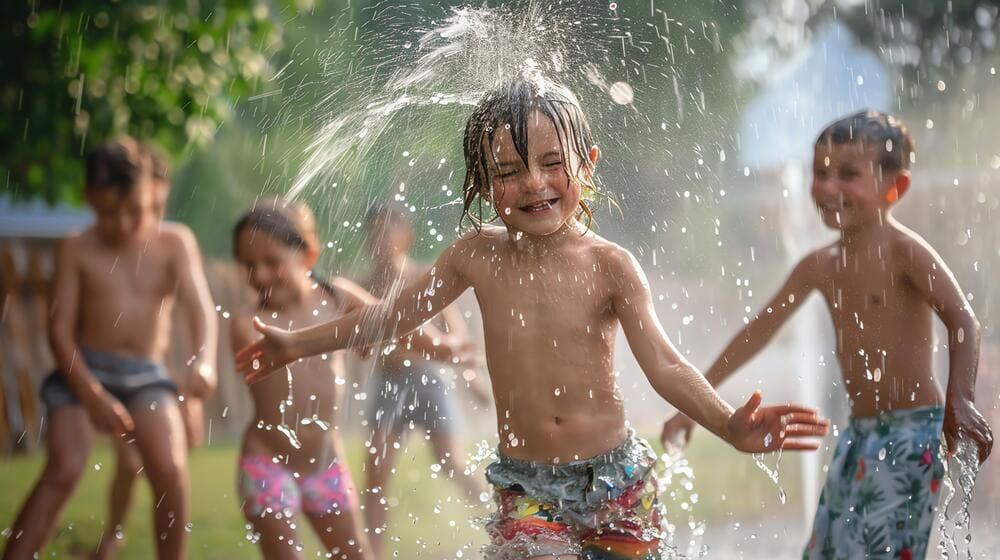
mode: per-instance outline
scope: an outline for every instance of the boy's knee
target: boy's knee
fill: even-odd
[[[44,472],[44,478],[45,484],[62,493],[71,493],[76,487],[83,475],[86,465],[86,455],[75,453],[62,453],[50,456]]]

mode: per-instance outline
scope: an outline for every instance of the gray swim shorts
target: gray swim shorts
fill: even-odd
[[[127,407],[132,408],[146,405],[153,402],[162,402],[169,398],[176,398],[178,388],[162,364],[140,358],[87,349],[81,349],[82,356],[91,372],[104,388]],[[61,371],[54,371],[47,376],[43,382],[40,391],[41,398],[49,414],[61,406],[80,403]]]

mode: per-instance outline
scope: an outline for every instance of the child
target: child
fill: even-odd
[[[424,428],[432,446],[436,461],[444,467],[444,472],[463,488],[464,497],[475,502],[484,490],[476,478],[467,473],[459,462],[464,446],[456,433],[459,427],[455,411],[448,395],[448,384],[439,372],[444,364],[423,359],[412,352],[399,350],[380,356],[373,385],[377,390],[369,418],[374,452],[367,455],[366,472],[365,517],[376,559],[382,558],[388,511],[384,504],[399,449],[407,428],[419,425]],[[405,210],[389,205],[372,207],[366,219],[367,245],[373,256],[375,270],[364,286],[372,293],[383,298],[397,291],[422,271],[408,259],[407,253],[414,240],[413,228]],[[445,321],[444,328],[457,345],[471,345],[464,320],[455,306],[449,306],[440,313]],[[481,377],[475,377],[475,370],[465,370],[472,375],[463,375],[476,399],[481,403],[489,404],[490,396]]]
[[[124,537],[125,519],[132,500],[135,481],[143,469],[141,458],[136,449],[123,439],[115,439],[115,470],[109,497],[110,506],[108,527],[114,532],[104,534],[95,553],[95,560],[109,560],[113,558]],[[193,238],[193,234],[183,223],[163,223],[170,189],[169,168],[166,158],[152,143],[142,142],[139,147],[150,169],[153,192],[153,213],[160,222],[160,227],[174,228],[182,235]],[[180,378],[178,390],[182,398],[178,404],[184,426],[188,449],[201,445],[204,439],[203,400],[193,395],[197,393],[197,388],[187,387],[186,379]],[[184,366],[180,372],[189,371]]]
[[[187,313],[189,329],[199,351],[185,376],[196,395],[208,395],[215,382],[215,318],[195,242],[186,229],[160,228],[152,207],[154,194],[149,170],[138,143],[128,137],[103,143],[87,153],[85,198],[97,218],[93,226],[61,242],[56,261],[49,338],[59,369],[44,381],[41,393],[48,412],[47,461],[44,471],[16,520],[3,558],[27,558],[39,554],[65,504],[85,470],[95,428],[121,437],[128,433],[138,449],[154,491],[156,543],[159,558],[184,558],[189,514],[187,455],[175,387],[161,363],[169,339],[171,310],[175,300]]]
[[[369,345],[382,328],[406,331],[430,319],[467,289],[474,288],[484,321],[487,363],[495,399],[500,441],[498,460],[487,468],[487,480],[494,485],[499,511],[488,527],[492,542],[490,557],[660,558],[661,512],[656,500],[655,453],[628,428],[613,366],[615,332],[620,323],[637,359],[657,393],[739,449],[756,452],[780,449],[816,449],[818,445],[801,438],[825,434],[826,427],[813,410],[794,405],[763,406],[757,392],[735,412],[673,347],[656,318],[646,278],[631,253],[591,232],[582,221],[590,212],[581,195],[596,191],[593,173],[599,154],[578,101],[569,90],[542,77],[523,77],[506,82],[483,98],[467,122],[465,133],[466,180],[464,186],[465,216],[477,205],[476,233],[463,236],[442,253],[435,265],[382,306],[368,306],[337,321],[291,332],[254,321],[265,338],[238,353],[236,368],[254,382],[297,358],[332,349]],[[495,209],[505,227],[483,226],[483,203]]]
[[[804,558],[852,558],[869,557],[924,558],[944,468],[939,453],[942,425],[948,450],[954,452],[960,439],[969,438],[977,447],[979,462],[987,458],[993,441],[990,428],[974,405],[980,326],[948,267],[925,241],[895,220],[890,210],[909,187],[913,142],[903,122],[882,112],[864,111],[830,124],[818,137],[814,154],[812,196],[826,225],[840,231],[841,239],[806,256],[792,271],[787,281],[761,313],[729,344],[708,371],[707,378],[714,385],[722,382],[759,352],[812,291],[818,291],[826,302],[837,333],[836,350],[851,408],[851,419],[836,447]],[[946,400],[934,378],[932,318],[935,312],[947,327],[950,371]],[[687,439],[693,422],[679,414],[664,425],[663,440]]]
[[[239,464],[240,491],[243,513],[258,533],[265,558],[299,557],[296,510],[304,512],[328,552],[338,558],[373,558],[360,521],[357,497],[346,462],[337,418],[344,377],[343,356],[336,355],[305,359],[291,367],[296,376],[275,376],[250,388],[256,412],[245,434]],[[330,284],[317,278],[311,271],[319,255],[320,246],[312,213],[304,205],[286,205],[276,200],[263,200],[239,219],[234,229],[234,251],[258,299],[254,313],[264,313],[289,327],[329,321],[373,301],[369,293],[344,278],[334,278]],[[400,345],[444,359],[451,357],[450,347],[438,344],[430,334],[422,334]],[[232,340],[235,349],[251,343],[257,338],[249,319],[252,313],[238,314],[233,323]]]

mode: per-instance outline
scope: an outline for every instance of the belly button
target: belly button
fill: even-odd
[[[556,425],[561,425],[562,421],[563,420],[559,417],[557,416],[553,418]]]

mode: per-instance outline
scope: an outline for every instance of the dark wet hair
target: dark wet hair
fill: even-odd
[[[310,250],[319,251],[319,243],[315,227],[315,218],[309,207],[302,203],[285,201],[275,198],[266,198],[257,201],[253,207],[238,218],[233,230],[233,245],[234,255],[238,258],[238,241],[241,233],[248,228],[255,232],[260,231],[277,240],[293,250]],[[313,281],[333,297],[338,304],[340,300],[337,291],[313,269],[310,274]]]
[[[290,203],[274,198],[266,198],[257,201],[252,208],[239,217],[233,229],[233,242],[234,254],[238,249],[238,237],[245,229],[250,228],[254,232],[261,231],[295,250],[319,250],[319,245],[315,230],[315,220],[313,214],[305,205],[298,203]]]
[[[140,145],[132,137],[124,136],[119,138],[101,142],[89,150],[85,157],[85,183],[84,187],[87,192],[111,188],[115,189],[121,194],[129,194],[141,182],[148,172]]]
[[[170,172],[169,165],[166,158],[163,153],[155,143],[148,141],[144,141],[140,143],[141,150],[148,160],[150,167],[150,171],[153,178],[164,181],[168,181]]]
[[[829,124],[817,138],[816,145],[831,144],[841,145],[858,143],[864,146],[873,145],[879,151],[878,163],[883,170],[893,172],[904,170],[909,168],[915,144],[906,124],[900,119],[885,112],[874,110],[864,110]]]
[[[485,95],[476,107],[467,122],[464,135],[464,150],[466,174],[463,186],[463,221],[467,218],[477,230],[497,216],[485,218],[483,212],[483,195],[490,190],[489,159],[496,163],[493,144],[497,130],[504,127],[509,129],[515,148],[522,161],[527,165],[528,149],[528,126],[530,114],[537,109],[555,125],[563,153],[562,162],[570,181],[578,181],[584,190],[577,218],[585,217],[589,228],[593,219],[592,211],[585,199],[602,194],[593,179],[594,166],[589,157],[589,152],[594,143],[592,132],[576,97],[568,88],[540,76],[522,76],[503,83]],[[576,154],[581,163],[580,169],[570,170],[568,151]],[[474,214],[472,209],[474,205],[478,208]]]

